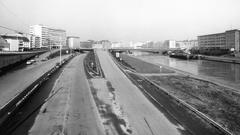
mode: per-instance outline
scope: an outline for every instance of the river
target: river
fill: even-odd
[[[184,60],[173,58],[171,58],[167,56],[148,54],[150,53],[143,53],[137,52],[139,53],[134,53],[134,56],[146,61],[160,65],[164,65],[193,74],[199,76],[207,78],[211,80],[225,85],[234,88],[239,91],[240,91],[240,64],[236,64],[220,62],[211,61],[203,60]]]

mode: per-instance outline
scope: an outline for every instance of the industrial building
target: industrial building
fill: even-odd
[[[72,36],[68,36],[67,39],[67,46],[71,49],[79,49],[80,47],[80,37]]]
[[[32,35],[32,38],[30,38],[31,46],[38,48],[57,48],[61,46],[66,46],[66,31],[61,29],[57,29],[45,26],[40,24],[41,25],[36,25],[30,26],[30,35]]]
[[[239,44],[240,38],[240,31],[236,29],[234,30],[230,30],[223,32],[225,33],[220,33],[205,35],[198,36],[198,43],[200,48],[203,49],[227,49],[229,50],[234,48],[235,51],[239,52],[239,50],[240,42]]]

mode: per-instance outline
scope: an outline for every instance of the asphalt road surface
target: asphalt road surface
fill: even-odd
[[[67,64],[64,70],[56,82],[54,87],[52,90],[52,94],[56,92],[56,94],[47,102],[43,105],[40,112],[37,117],[33,126],[28,133],[31,135],[70,134],[68,135],[101,135],[104,133],[97,110],[96,106],[93,100],[88,83],[84,70],[83,63],[83,59],[86,55],[80,55],[73,58],[71,62]]]
[[[112,85],[116,92],[116,99],[118,103],[120,103],[121,106],[123,110],[127,115],[130,124],[133,129],[133,133],[131,134],[140,135],[177,135],[181,134],[186,131],[177,121],[171,120],[170,120],[153,105],[141,92],[121,71],[115,64],[112,59],[109,55],[107,51],[97,50],[97,54],[99,58],[103,71],[107,80],[111,82]]]
[[[58,61],[59,63],[59,57],[56,57],[56,58],[45,61],[37,61],[36,63],[27,66],[22,69],[17,70],[0,76],[0,108],[10,100],[16,95],[21,92],[25,89],[32,83],[49,70],[55,66]],[[65,55],[61,57],[63,58],[62,59],[66,58],[70,55]]]

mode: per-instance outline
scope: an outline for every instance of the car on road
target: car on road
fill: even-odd
[[[29,59],[26,63],[27,65],[31,65],[32,63]]]
[[[25,63],[28,65],[30,65],[36,62],[36,60],[34,59],[30,59],[32,60],[29,60]]]
[[[44,58],[40,61],[47,61],[48,59],[49,58]]]
[[[29,60],[33,63],[37,61],[34,59]]]

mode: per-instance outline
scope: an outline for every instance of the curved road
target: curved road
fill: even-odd
[[[121,71],[115,64],[109,55],[108,52],[99,50],[98,49],[97,54],[99,58],[101,66],[105,75],[106,79],[111,82],[112,85],[116,92],[116,97],[118,102],[120,103],[123,110],[127,115],[129,122],[133,129],[133,133],[131,134],[140,135],[179,135],[183,133],[187,133],[185,129],[176,121],[172,120],[171,121],[152,104],[141,92]]]

